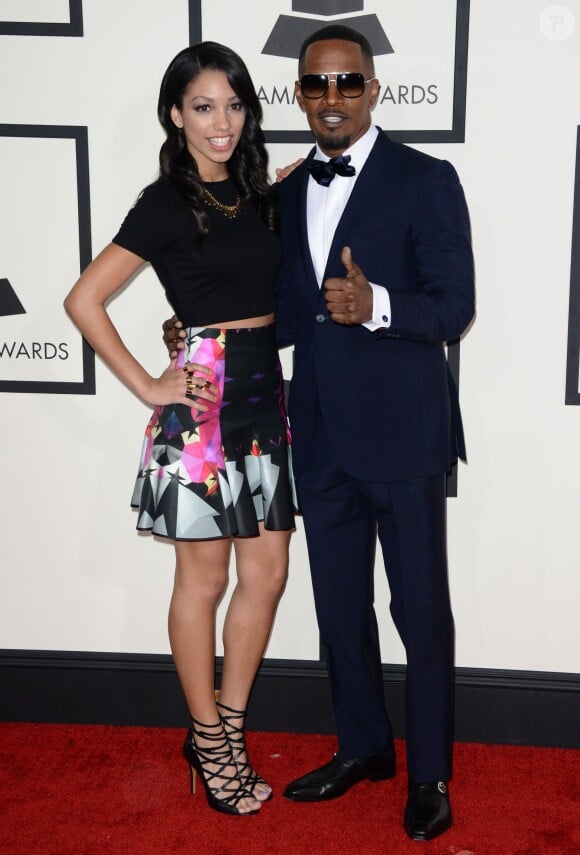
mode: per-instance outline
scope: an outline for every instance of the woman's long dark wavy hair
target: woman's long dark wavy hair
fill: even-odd
[[[200,242],[207,235],[210,225],[209,217],[201,205],[203,186],[196,161],[188,151],[184,132],[176,127],[171,117],[171,110],[174,105],[182,111],[184,93],[190,83],[204,70],[223,71],[232,89],[245,107],[246,117],[241,137],[228,164],[228,171],[244,203],[253,203],[269,228],[275,228],[275,207],[267,173],[268,158],[265,146],[264,135],[260,126],[262,119],[262,108],[245,63],[234,51],[216,42],[206,41],[186,48],[176,55],[165,72],[161,85],[158,104],[158,117],[167,137],[160,150],[160,178],[172,181],[180,191],[195,215],[199,229],[198,235]]]

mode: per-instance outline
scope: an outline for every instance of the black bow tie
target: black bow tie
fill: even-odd
[[[346,176],[354,176],[356,171],[354,167],[348,165],[352,157],[340,155],[327,161],[323,161],[318,159],[313,159],[306,164],[307,168],[315,180],[324,187],[328,187],[330,183],[334,180],[335,175]]]

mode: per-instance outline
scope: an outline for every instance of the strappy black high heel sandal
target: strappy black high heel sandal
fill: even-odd
[[[214,724],[203,724],[192,717],[192,725],[186,737],[183,750],[184,755],[190,766],[192,794],[195,794],[196,784],[196,773],[200,776],[209,806],[219,812],[242,816],[251,815],[259,812],[259,808],[246,811],[240,810],[239,803],[244,799],[255,799],[254,795],[246,789],[245,782],[239,772],[222,722]],[[207,747],[196,745],[195,736],[211,741],[212,745]],[[228,772],[228,767],[236,769],[235,773]],[[215,771],[209,768],[210,764]]]
[[[269,801],[272,797],[272,787],[254,770],[250,764],[245,742],[244,726],[247,710],[241,711],[229,707],[218,700],[216,692],[216,704],[232,754],[235,763],[237,767],[239,777],[245,790],[250,792],[254,798],[261,802]],[[269,792],[261,797],[254,791],[257,785],[267,788]],[[239,719],[240,723],[236,725],[233,719]]]

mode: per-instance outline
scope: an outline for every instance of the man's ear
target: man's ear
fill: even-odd
[[[377,79],[373,79],[370,84],[371,88],[371,96],[369,105],[370,109],[374,109],[378,99],[380,91],[380,83]]]
[[[303,97],[301,93],[300,85],[298,81],[296,81],[295,86],[295,90],[294,90],[296,102],[297,102],[302,112],[306,112],[306,109]]]
[[[176,127],[182,129],[183,127],[183,120],[180,112],[176,105],[173,105],[170,112],[171,118]]]

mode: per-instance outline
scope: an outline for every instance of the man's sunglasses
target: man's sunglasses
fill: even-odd
[[[323,97],[328,90],[330,83],[334,83],[339,94],[345,98],[358,98],[364,93],[366,84],[377,78],[372,77],[365,79],[362,73],[350,72],[330,72],[323,74],[304,74],[298,82],[300,86],[302,96],[308,99],[318,99]]]

